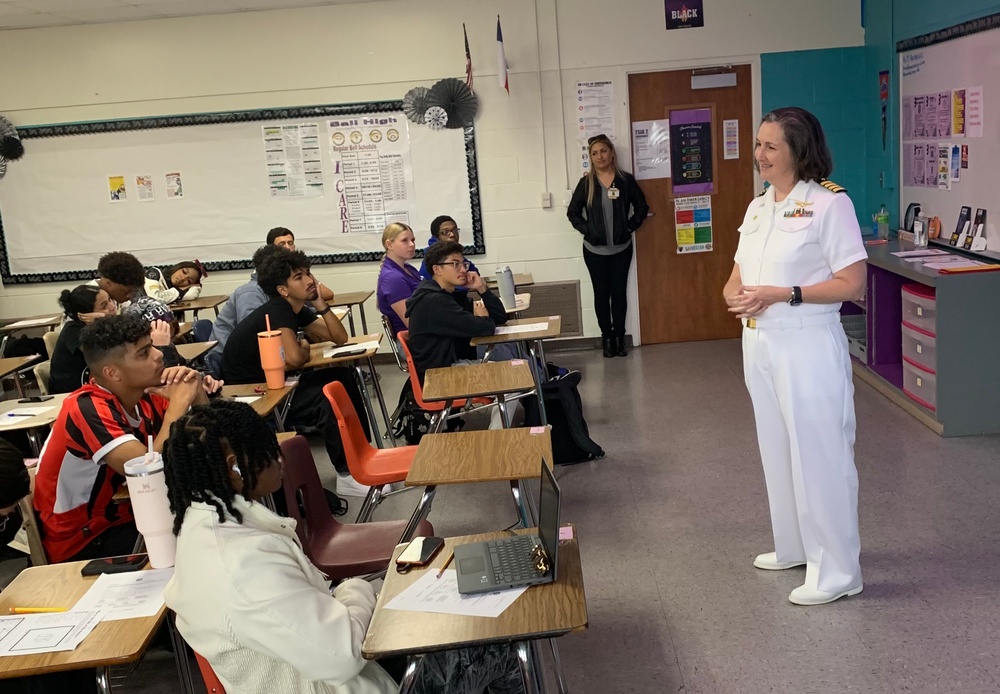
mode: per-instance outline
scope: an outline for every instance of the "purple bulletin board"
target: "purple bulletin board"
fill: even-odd
[[[712,112],[709,108],[669,111],[670,135],[672,188],[674,196],[714,193],[712,137]]]

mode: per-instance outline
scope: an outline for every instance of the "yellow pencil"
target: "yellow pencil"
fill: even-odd
[[[444,572],[453,560],[454,558],[454,552],[452,552],[446,561],[437,574],[436,578],[441,578]]]
[[[10,614],[21,614],[44,613],[55,613],[68,611],[68,608],[64,607],[12,607],[8,609]]]

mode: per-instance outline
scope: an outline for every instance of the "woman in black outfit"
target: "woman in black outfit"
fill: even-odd
[[[61,330],[56,344],[50,357],[51,362],[50,369],[49,392],[55,394],[73,392],[81,386],[87,365],[80,347],[80,331],[88,324],[99,318],[114,315],[116,306],[104,289],[91,285],[81,285],[72,290],[62,290],[59,300],[67,319]]]
[[[596,315],[602,335],[604,357],[627,356],[625,348],[625,323],[627,311],[627,281],[633,255],[632,234],[645,220],[648,210],[646,200],[634,177],[618,167],[614,146],[605,134],[589,138],[590,168],[577,185],[567,211],[568,218],[574,227],[583,234],[583,256],[592,280]]]

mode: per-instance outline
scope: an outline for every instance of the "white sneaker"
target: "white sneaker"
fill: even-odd
[[[777,559],[776,552],[771,552],[758,555],[753,562],[755,567],[759,569],[775,571],[787,569],[805,565],[806,561],[780,562]]]
[[[789,600],[794,604],[804,606],[816,606],[830,603],[842,598],[856,595],[862,592],[864,586],[860,584],[855,587],[841,591],[831,592],[822,591],[808,588],[804,585],[797,588],[792,591],[789,596]]]
[[[336,486],[338,495],[342,496],[359,497],[364,497],[368,494],[370,487],[357,482],[350,474],[343,475],[338,473]]]

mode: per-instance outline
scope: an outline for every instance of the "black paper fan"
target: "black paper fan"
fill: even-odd
[[[430,106],[425,113],[425,124],[433,130],[439,130],[448,127],[449,119],[448,113],[442,108],[438,106]]]
[[[460,128],[472,124],[478,110],[479,101],[464,82],[455,78],[447,78],[441,80],[432,86],[427,94],[427,104],[432,107],[436,106],[444,109],[448,117],[446,128]]]
[[[429,105],[427,101],[428,88],[420,86],[412,88],[404,95],[403,102],[403,112],[410,121],[419,124],[424,124],[426,111]]]

